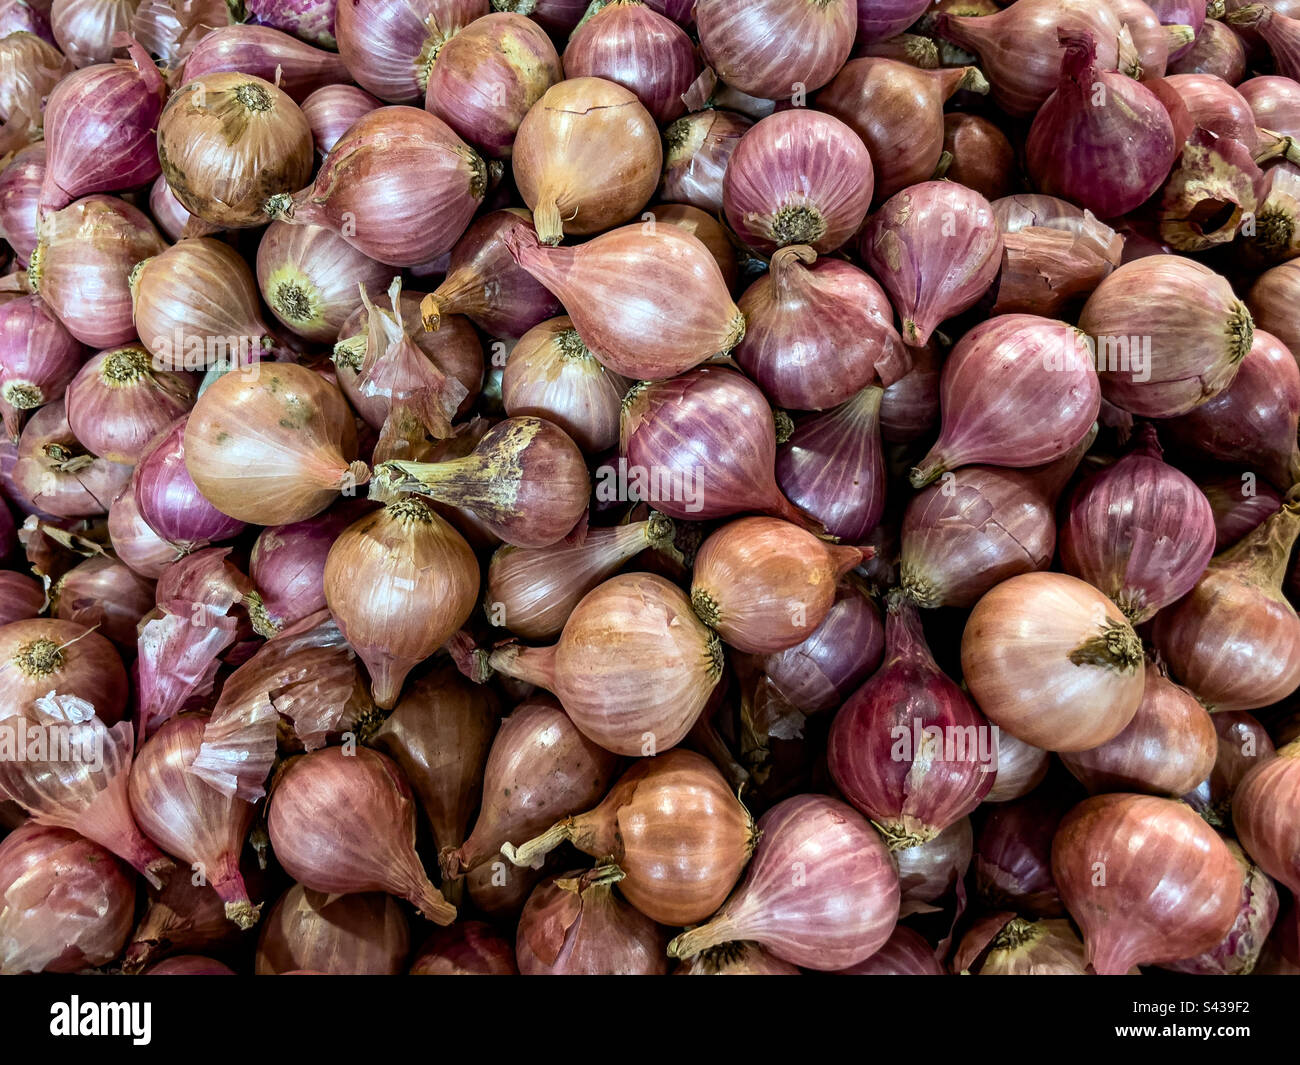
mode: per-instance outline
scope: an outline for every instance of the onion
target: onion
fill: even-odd
[[[1033,976],[1067,975],[1087,975],[1084,947],[1067,921],[1052,919],[1030,921],[1005,912],[983,916],[969,929],[956,950],[951,963],[953,971],[961,975]]]
[[[513,947],[487,924],[480,921],[462,921],[448,928],[439,930],[425,943],[409,970],[411,975],[519,975],[515,963]]]
[[[138,574],[150,579],[156,579],[167,565],[178,557],[179,551],[174,545],[162,538],[145,522],[138,509],[132,485],[129,481],[109,507],[108,530],[114,552]]]
[[[934,948],[920,935],[909,927],[899,924],[884,945],[865,961],[838,971],[835,975],[872,976],[943,976],[945,972],[936,955]]]
[[[1163,77],[1168,69],[1171,53],[1187,54],[1185,46],[1196,38],[1198,31],[1189,25],[1179,25],[1176,17],[1161,19],[1145,0],[1108,0],[1109,4],[1131,38],[1137,57],[1127,54],[1124,40],[1120,41],[1120,69],[1122,73],[1139,80],[1149,80]]]
[[[355,452],[355,425],[339,389],[312,371],[294,364],[274,363],[250,374],[228,373],[211,384],[197,402],[185,427],[185,460],[188,471],[205,499],[235,519],[266,525],[286,524],[311,517],[325,509],[341,490],[349,495],[370,476],[364,463],[348,461]]]
[[[488,0],[352,0],[338,5],[334,30],[340,53],[354,79],[366,90],[388,103],[417,103],[425,95],[430,66],[449,39],[488,11]]]
[[[1232,798],[1233,823],[1242,846],[1263,871],[1286,886],[1295,895],[1300,893],[1300,822],[1297,818],[1296,798],[1300,787],[1300,742],[1293,742],[1277,752],[1277,757],[1262,762],[1249,771],[1236,788]]]
[[[524,975],[667,975],[667,961],[664,955],[664,934],[653,921],[614,896],[612,888],[624,876],[616,866],[601,866],[588,872],[575,871],[546,881],[531,894],[520,918],[516,941],[516,955],[519,971]]]
[[[247,0],[246,7],[257,23],[267,25],[293,34],[301,39],[325,48],[332,48],[336,46],[333,30],[337,7],[337,0]]]
[[[5,0],[0,5],[0,38],[19,32],[30,33],[51,44],[54,40],[49,21],[50,4],[39,0],[34,3],[23,0]]]
[[[931,6],[927,0],[857,0],[857,41],[867,43],[881,41],[892,38],[913,24]]]
[[[60,398],[80,367],[87,350],[73,337],[41,298],[34,295],[24,295],[0,306],[0,409],[8,435],[16,440],[26,413]]]
[[[754,123],[743,115],[721,110],[705,110],[686,115],[672,123],[664,132],[664,167],[658,190],[659,199],[668,202],[688,204],[717,216],[724,210],[724,182],[730,159],[744,135]]]
[[[775,804],[759,821],[760,840],[742,883],[709,922],[677,937],[669,945],[670,957],[689,957],[710,947],[738,940],[755,940],[778,958],[805,968],[836,971],[866,960],[887,941],[897,919],[899,903],[898,874],[884,844],[865,819],[844,803],[824,796],[800,795]]]
[[[78,443],[68,424],[63,400],[57,400],[40,409],[22,432],[18,448],[18,459],[12,471],[15,487],[33,506],[46,513],[64,518],[91,517],[106,514],[113,499],[130,479],[131,471],[129,467],[90,456]]]
[[[383,290],[392,275],[392,269],[365,256],[332,230],[314,225],[293,226],[277,220],[264,231],[257,251],[257,275],[259,291],[278,320],[300,337],[320,343],[332,343],[338,339],[341,326],[361,304],[358,287],[363,287],[373,295]]]
[[[1261,724],[1247,711],[1221,711],[1210,716],[1218,738],[1217,754],[1213,769],[1182,798],[1212,826],[1222,827],[1230,823],[1232,795],[1243,778],[1258,764],[1276,756],[1274,744]]]
[[[1251,149],[1234,139],[1196,127],[1184,145],[1180,159],[1162,193],[1158,210],[1161,237],[1173,248],[1182,251],[1202,251],[1234,239],[1240,230],[1257,229],[1258,206],[1267,194],[1269,183],[1251,157]]]
[[[532,327],[516,345],[508,358],[502,380],[502,397],[506,413],[512,417],[531,416],[547,419],[562,428],[584,452],[592,454],[604,451],[618,443],[621,401],[631,385],[627,379],[606,369],[585,345],[569,317],[563,315]]]
[[[1053,874],[1067,908],[1083,932],[1088,961],[1100,975],[1121,975],[1136,964],[1155,964],[1179,960],[1214,948],[1227,936],[1237,918],[1244,871],[1221,838],[1186,806],[1168,799],[1126,794],[1109,794],[1088,799],[1066,815],[1057,832],[1052,849]]]
[[[36,618],[45,607],[46,599],[44,590],[39,583],[31,578],[15,572],[6,570],[0,572],[0,621],[0,630],[11,623]]]
[[[974,702],[994,724],[1033,745],[1056,751],[1087,751],[1118,735],[1134,717],[1143,695],[1142,648],[1137,635],[1114,604],[1090,585],[1062,573],[1029,573],[1003,581],[978,602],[967,623],[961,643],[962,671]]]
[[[540,868],[545,854],[567,841],[580,851],[617,864],[624,874],[619,892],[641,912],[661,924],[681,926],[705,920],[723,903],[738,879],[757,841],[753,821],[711,761],[690,751],[675,750],[655,758],[639,760],[614,786],[608,795],[596,808],[564,819],[540,836],[517,847],[506,844],[501,850],[515,864]]]
[[[867,387],[839,407],[823,415],[802,421],[778,453],[776,464],[777,483],[793,504],[817,519],[829,534],[851,542],[862,543],[879,522],[885,506],[885,469],[880,443],[881,388]]]
[[[1065,911],[1052,876],[1051,849],[1056,829],[1069,806],[1051,793],[1037,793],[992,810],[985,819],[976,839],[973,859],[974,889],[980,901],[990,909],[1008,908],[1036,917],[1060,917]],[[1011,737],[1000,737],[1000,744],[1005,744]]]
[[[991,84],[993,99],[1012,117],[1031,118],[1057,87],[1061,61],[1058,40],[1058,29],[1073,35],[1085,32],[1093,34],[1097,43],[1097,65],[1101,71],[1117,70],[1120,20],[1109,4],[1100,4],[1087,0],[1022,0],[994,14],[977,17],[937,14],[934,26],[943,37],[980,56],[982,68]]]
[[[1278,73],[1296,80],[1300,78],[1300,19],[1292,18],[1275,11],[1265,3],[1255,3],[1231,12],[1224,18],[1230,27],[1251,30],[1262,38],[1271,53]]]
[[[1237,90],[1250,106],[1257,126],[1276,131],[1280,134],[1294,137],[1300,134],[1300,86],[1291,78],[1277,75],[1255,77],[1237,84]]]
[[[968,331],[945,362],[940,384],[944,423],[938,440],[910,475],[913,487],[922,487],[954,468],[981,462],[1016,467],[1040,465],[1065,457],[1089,432],[1100,410],[1100,392],[1092,362],[1082,347],[1082,334],[1063,323],[1031,315],[1004,315],[989,320]]]
[[[962,112],[944,115],[942,149],[951,159],[944,174],[948,179],[971,188],[989,200],[994,201],[1013,192],[1016,185],[1016,162],[1015,151],[1007,137],[995,124],[979,116]]]
[[[487,432],[468,456],[436,462],[391,462],[379,469],[395,491],[416,492],[447,504],[469,510],[505,542],[521,547],[546,547],[558,542],[574,528],[587,508],[591,487],[582,453],[565,432],[545,419],[525,416],[505,419]]]
[[[244,930],[256,923],[262,905],[251,903],[239,867],[239,854],[247,837],[255,812],[253,804],[219,793],[188,770],[199,750],[208,716],[183,714],[166,722],[138,751],[129,776],[128,791],[133,815],[143,832],[167,851],[193,867],[195,874],[208,881],[223,901],[226,917]]]
[[[1292,353],[1270,334],[1256,329],[1253,344],[1231,384],[1224,391],[1170,423],[1170,437],[1190,451],[1220,461],[1246,464],[1256,469],[1277,486],[1285,488],[1300,480],[1300,450],[1297,446],[1297,424],[1300,420],[1300,367]]]
[[[563,237],[598,233],[632,219],[653,195],[662,166],[662,152],[653,119],[631,91],[601,78],[585,77],[563,81],[551,87],[529,111],[519,127],[512,156],[513,172],[520,195],[534,214],[537,236],[546,244],[558,244]]]
[[[350,73],[343,60],[331,52],[314,47],[270,26],[238,24],[219,28],[205,35],[193,48],[183,66],[182,78],[187,84],[202,80],[209,85],[215,74],[238,73],[272,83],[295,101],[301,101],[320,88],[350,81]]]
[[[287,872],[308,889],[334,894],[381,891],[406,899],[428,919],[442,925],[453,922],[456,912],[426,877],[415,850],[415,809],[408,784],[395,765],[383,755],[362,746],[351,753],[333,746],[292,760],[273,786],[266,823],[276,856]]]
[[[857,132],[834,115],[798,108],[768,116],[744,134],[729,159],[724,186],[724,205],[728,221],[743,242],[766,253],[791,245],[807,245],[823,255],[840,247],[859,229],[870,205],[874,183],[872,158]]]
[[[108,851],[68,830],[28,823],[12,831],[0,844],[0,962],[0,971],[7,975],[28,972],[76,972],[88,966],[105,965],[119,954],[131,931],[135,898],[135,883]]]
[[[678,24],[638,0],[615,0],[587,14],[572,35],[562,57],[565,78],[600,77],[633,91],[658,126],[675,119],[687,109],[682,97],[695,80],[698,66],[692,41]]]
[[[75,72],[62,80],[51,94],[45,110],[45,137],[49,148],[40,199],[40,213],[59,210],[85,194],[135,187],[153,180],[160,172],[154,132],[162,110],[165,85],[154,63],[137,43],[130,43],[131,61],[98,65]]]
[[[884,390],[879,417],[882,440],[888,443],[909,443],[929,434],[939,422],[940,410],[939,396],[940,360],[933,345],[911,348],[912,370]]]
[[[243,530],[244,522],[226,515],[207,500],[193,480],[187,466],[185,439],[188,416],[182,416],[157,435],[142,451],[130,483],[131,496],[140,517],[154,534],[171,546],[173,558],[211,543],[232,538]]]
[[[93,63],[108,63],[115,54],[117,33],[129,30],[131,19],[141,0],[54,0],[50,10],[50,20],[55,42],[77,67],[86,67]]]
[[[1281,509],[1282,499],[1279,493],[1265,482],[1259,482],[1254,473],[1247,472],[1239,474],[1230,473],[1202,481],[1198,485],[1209,501],[1215,518],[1216,530],[1216,551],[1220,551],[1234,543]]]
[[[775,957],[755,943],[738,942],[725,944],[704,951],[679,963],[672,975],[747,975],[758,976],[767,975],[780,976],[802,975],[798,968]]]
[[[1200,263],[1174,255],[1156,255],[1129,262],[1104,279],[1086,303],[1078,327],[1089,335],[1104,398],[1132,414],[1150,417],[1172,417],[1186,412],[1227,388],[1253,343],[1254,323],[1249,309],[1235,297],[1228,282]]]
[[[276,195],[265,201],[265,214],[292,222],[328,226],[368,257],[393,266],[413,266],[433,261],[451,249],[463,233],[488,188],[485,162],[434,115],[412,107],[382,107],[361,116],[330,149],[313,184],[294,195]]]
[[[1002,242],[987,201],[975,191],[947,182],[926,182],[900,192],[887,201],[863,231],[861,256],[887,290],[903,322],[902,337],[910,346],[923,346],[939,323],[972,307],[995,279],[1002,252]]]
[[[1266,194],[1259,203],[1252,233],[1246,233],[1244,224],[1241,231],[1247,239],[1243,248],[1246,260],[1253,265],[1272,266],[1300,255],[1300,167],[1288,162],[1282,162],[1271,168],[1268,173]]]
[[[158,57],[169,70],[180,70],[185,59],[196,43],[214,29],[228,25],[233,17],[225,0],[195,0],[178,4],[173,0],[141,0],[131,21],[131,33],[150,53]]]
[[[151,187],[149,197],[149,207],[155,222],[166,237],[172,241],[179,241],[188,228],[193,232],[200,230],[216,231],[216,227],[197,219],[184,208],[166,183],[166,179],[160,174]]]
[[[157,367],[174,371],[247,368],[269,349],[272,353],[277,347],[259,307],[257,285],[246,263],[233,248],[212,238],[186,239],[139,264],[131,273],[135,333],[153,356]]]
[[[214,976],[237,975],[234,970],[217,960],[197,955],[179,955],[153,965],[142,974],[152,976],[164,975],[166,976],[175,975]]]
[[[131,342],[135,337],[128,274],[138,261],[162,253],[166,244],[145,215],[120,199],[92,194],[61,210],[46,215],[41,225],[40,241],[32,254],[27,277],[73,337],[98,349]]]
[[[108,638],[121,650],[129,652],[135,649],[138,623],[154,606],[154,583],[138,575],[124,563],[107,556],[95,556],[82,561],[60,577],[50,588],[53,616],[61,620],[75,622],[95,629]]]
[[[47,149],[45,142],[41,141],[20,148],[0,171],[0,236],[10,245],[20,267],[26,266],[37,244],[39,219],[37,209],[40,189],[43,179]]]
[[[1161,185],[1175,162],[1177,150],[1173,125],[1163,104],[1152,92],[1131,79],[1098,63],[1098,39],[1090,33],[1061,31],[1060,39],[1065,51],[1058,88],[1036,114],[1025,148],[1029,173],[1042,192],[1067,198],[1107,219],[1123,215],[1140,205]]]
[[[922,908],[931,903],[936,903],[956,890],[956,885],[963,880],[971,862],[973,842],[970,818],[961,818],[926,843],[893,851],[899,871],[903,904]]]
[[[1152,638],[1175,676],[1213,710],[1242,710],[1266,706],[1291,694],[1300,686],[1300,619],[1281,591],[1288,559],[1300,531],[1300,506],[1291,502],[1232,547],[1215,556],[1191,593],[1157,617]]]
[[[580,731],[608,750],[624,755],[651,754],[674,747],[695,724],[721,674],[724,662],[719,638],[695,618],[685,595],[662,578],[648,573],[617,575],[588,593],[571,613],[557,644],[540,650],[511,645],[493,652],[489,660],[493,669],[554,691]]]
[[[143,347],[132,345],[98,353],[84,364],[68,386],[66,400],[68,423],[77,439],[93,454],[113,462],[131,465],[139,462],[148,444],[193,406],[195,387],[186,375],[153,369],[149,354]]]
[[[72,63],[53,45],[32,34],[19,31],[0,39],[0,69],[6,74],[0,83],[0,117],[5,123],[0,129],[0,148],[5,151],[16,150],[41,136],[42,110],[46,98],[62,77],[72,69]]]
[[[314,144],[317,152],[322,157],[326,156],[347,130],[362,116],[382,106],[382,102],[367,92],[352,85],[326,85],[314,91],[301,101],[300,107],[312,131]]]
[[[589,529],[581,543],[566,540],[549,547],[529,549],[506,545],[494,552],[488,569],[485,605],[489,621],[525,639],[547,639],[558,635],[575,607],[586,594],[646,549],[671,550],[676,528],[664,515],[653,512],[648,520],[610,528]]]
[[[668,381],[636,385],[624,400],[620,438],[628,476],[646,482],[646,501],[676,520],[700,521],[758,510],[805,526],[809,520],[778,490],[774,473],[776,444],[774,421],[760,390],[740,374],[723,368],[702,367]]]
[[[586,0],[492,0],[493,9],[499,11],[514,12],[531,17],[551,33],[560,36],[570,33],[578,24],[589,6]]]
[[[824,621],[834,601],[835,586],[838,578],[862,561],[863,552],[853,547],[827,544],[801,528],[776,518],[750,517],[728,523],[705,540],[696,557],[691,587],[691,602],[696,614],[729,644],[742,651],[755,654],[777,653],[804,641]]]
[[[485,14],[447,41],[433,61],[428,74],[426,107],[477,150],[494,159],[509,159],[518,130],[531,107],[565,75],[554,45],[538,24],[516,13]],[[590,72],[568,70],[569,77],[577,77]]]
[[[886,623],[885,659],[881,669],[846,702],[836,717],[827,742],[827,757],[830,773],[840,791],[880,829],[892,850],[899,851],[927,843],[972,811],[992,786],[994,773],[993,748],[984,719],[951,679],[941,673],[927,647],[915,606],[900,599],[891,603]]]
[[[1300,296],[1300,259],[1293,259],[1261,274],[1249,292],[1247,302],[1258,328],[1265,330],[1281,341],[1293,354],[1300,349],[1300,328],[1296,324],[1294,308]]]
[[[818,89],[832,78],[848,58],[856,34],[857,4],[852,0],[757,0],[740,6],[725,0],[696,0],[695,17],[702,55],[720,79],[744,93],[764,99],[782,100]]]
[[[745,335],[745,319],[731,298],[717,261],[701,241],[677,225],[626,226],[604,234],[577,248],[545,249],[536,234],[517,226],[507,232],[503,240],[517,262],[561,301],[586,345],[607,368],[628,378],[661,379],[680,374],[712,356],[728,354]],[[691,292],[691,301],[683,307],[678,294]]]
[[[366,516],[339,535],[329,552],[324,571],[324,593],[331,611],[346,639],[366,664],[371,676],[375,701],[383,709],[394,707],[409,669],[434,653],[468,619],[477,599],[479,577],[476,559],[462,537],[420,499],[404,498]]]
[[[256,975],[275,975],[304,970],[335,975],[400,975],[410,951],[409,925],[399,903],[391,895],[371,893],[331,896],[294,884],[276,903],[263,922],[258,941],[255,966]]]

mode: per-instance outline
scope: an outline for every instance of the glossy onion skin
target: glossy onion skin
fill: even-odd
[[[1279,751],[1276,758],[1263,762],[1250,771],[1237,787],[1232,800],[1233,822],[1243,847],[1263,870],[1288,888],[1293,894],[1300,894],[1300,740]]]

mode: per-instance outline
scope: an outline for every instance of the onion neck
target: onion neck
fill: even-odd
[[[1300,492],[1293,488],[1286,504],[1237,543],[1220,554],[1212,562],[1210,568],[1222,572],[1227,572],[1257,588],[1276,600],[1284,601],[1282,587],[1286,577],[1290,556],[1300,533]]]
[[[705,924],[680,934],[669,943],[667,952],[670,957],[680,959],[689,958],[706,950],[743,938],[735,932],[734,923],[730,917],[721,913]]]
[[[1141,641],[1128,623],[1108,619],[1095,634],[1082,642],[1068,656],[1068,660],[1076,666],[1088,665],[1115,670],[1122,673],[1130,673],[1143,667],[1144,657]]]
[[[244,596],[244,603],[254,630],[260,635],[268,639],[276,635],[280,630],[282,625],[271,617],[260,594],[254,591]]]
[[[489,655],[488,664],[495,671],[553,692],[555,685],[555,661],[557,645],[541,648],[534,648],[513,644],[495,650]]]
[[[1098,79],[1096,60],[1097,49],[1095,37],[1088,31],[1073,31],[1058,29],[1058,41],[1065,51],[1061,64],[1062,81],[1069,79],[1080,91],[1089,92]]]
[[[808,279],[807,267],[812,266],[817,260],[817,253],[813,248],[804,243],[783,246],[773,254],[770,263],[770,271],[776,286],[783,293],[796,286],[801,288]]]
[[[938,81],[943,100],[948,100],[959,91],[966,91],[981,95],[987,95],[991,89],[989,83],[978,67],[966,66],[965,67],[949,68],[924,73]]]
[[[896,591],[891,593],[888,601],[885,631],[886,661],[891,662],[907,661],[933,671],[937,668],[925,637],[917,605],[910,596]]]

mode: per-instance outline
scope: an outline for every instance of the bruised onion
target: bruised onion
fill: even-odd
[[[800,975],[800,969],[776,958],[756,943],[736,942],[721,945],[704,951],[679,963],[672,975]]]
[[[68,331],[42,299],[34,295],[24,295],[0,306],[0,410],[8,436],[16,440],[27,413],[61,397],[80,369],[86,350]]]
[[[1088,799],[1067,814],[1058,829],[1052,848],[1053,874],[1067,908],[1083,932],[1088,961],[1100,975],[1121,975],[1137,964],[1155,964],[1179,960],[1211,949],[1227,936],[1237,917],[1244,872],[1222,839],[1186,806],[1168,799],[1128,794],[1109,794]]]
[[[173,557],[215,541],[230,539],[243,530],[244,522],[225,514],[203,496],[188,470],[185,438],[188,416],[182,416],[155,436],[140,454],[130,485],[133,502],[141,518],[155,534],[172,547]]]
[[[295,884],[273,906],[263,922],[259,935],[254,971],[259,975],[271,975],[303,970],[336,975],[399,975],[403,970],[410,948],[410,934],[407,919],[399,904],[390,894],[366,893],[332,896]]]
[[[696,618],[685,595],[662,578],[644,572],[615,576],[588,593],[571,613],[557,644],[541,650],[510,645],[492,652],[489,660],[493,669],[552,690],[582,733],[614,753],[643,756],[674,747],[695,724],[722,672],[724,658],[718,637]]]
[[[805,245],[824,255],[846,243],[860,227],[871,202],[874,185],[873,160],[861,138],[841,117],[801,107],[769,116],[746,132],[730,156],[724,184],[724,204],[727,220],[743,242],[765,253],[791,245]]]
[[[483,921],[463,921],[434,933],[424,945],[409,970],[411,975],[517,975],[513,947]]]
[[[420,499],[406,497],[364,517],[338,536],[326,560],[323,580],[325,598],[343,634],[367,666],[371,676],[375,702],[384,709],[394,706],[409,670],[435,652],[468,619],[477,599],[479,580],[477,562],[463,538]]]
[[[722,943],[745,940],[758,942],[778,958],[800,966],[824,971],[842,969],[866,960],[887,941],[898,919],[899,877],[884,842],[865,819],[845,803],[825,796],[801,795],[777,803],[758,821],[759,841],[743,880],[721,909],[706,923],[675,938],[669,945],[670,956],[685,958]]]
[[[691,205],[718,216],[724,209],[724,183],[730,160],[741,140],[754,123],[748,117],[727,111],[709,109],[685,115],[668,126],[664,133],[664,168],[658,191],[659,198],[666,202]]]
[[[316,151],[322,157],[328,153],[353,123],[366,114],[382,106],[381,101],[358,87],[351,85],[326,85],[314,91],[301,101],[300,107],[310,126]]]

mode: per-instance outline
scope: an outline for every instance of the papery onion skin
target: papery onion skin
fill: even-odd
[[[1241,844],[1254,861],[1270,876],[1284,884],[1294,895],[1300,892],[1300,820],[1297,816],[1297,798],[1300,794],[1300,740],[1278,750],[1276,757],[1257,765],[1242,780],[1233,793],[1232,802],[1233,824]]]
[[[716,216],[724,211],[724,183],[730,159],[741,140],[754,123],[744,115],[718,110],[706,110],[685,115],[664,129],[664,168],[658,191],[659,198],[667,202],[689,204]]]
[[[768,255],[780,247],[806,244],[822,255],[840,248],[859,229],[870,205],[875,184],[872,158],[859,135],[839,117],[800,107],[767,117],[745,133],[729,158],[724,185],[724,208],[730,225],[743,242]]]
[[[694,14],[703,57],[721,79],[742,92],[764,99],[785,100],[800,92],[818,89],[833,77],[847,59],[857,31],[857,6],[853,0],[797,0],[793,3],[769,0],[740,5],[725,0],[697,0]]]
[[[1115,736],[1132,720],[1143,695],[1142,648],[1136,634],[1115,605],[1088,584],[1062,573],[1029,573],[1002,582],[979,600],[967,623],[961,643],[962,671],[975,703],[994,724],[1033,745],[1056,751],[1090,750]]]
[[[148,527],[179,554],[213,542],[232,538],[244,529],[244,522],[225,514],[204,497],[188,471],[184,439],[189,415],[184,415],[156,435],[140,454],[130,485],[135,508]]]
[[[83,699],[93,705],[97,717],[110,727],[121,719],[127,704],[128,681],[121,657],[106,637],[76,622],[46,618],[13,621],[0,628],[0,661],[5,667],[5,706],[23,714],[40,698],[51,692]]]
[[[13,250],[19,266],[26,266],[38,242],[38,197],[44,174],[47,147],[43,141],[21,147],[0,171],[0,233]]]
[[[410,949],[409,925],[400,905],[392,896],[378,893],[347,894],[334,898],[295,883],[273,906],[262,923],[259,935],[254,972],[258,975],[274,975],[305,969],[333,975],[398,975],[403,972]]]
[[[774,805],[759,821],[759,844],[742,881],[730,898],[708,923],[677,937],[668,947],[672,957],[689,957],[709,947],[737,940],[755,940],[780,959],[805,968],[834,972],[866,960],[886,943],[896,924],[899,905],[898,873],[881,838],[855,810],[838,800],[823,796],[799,795]],[[805,876],[792,878],[791,868],[801,869]]]
[[[945,173],[947,178],[974,189],[991,202],[1011,194],[1017,184],[1015,151],[1005,133],[987,119],[967,113],[951,113],[944,116],[943,150],[953,157]]]
[[[27,412],[60,398],[81,367],[87,351],[68,331],[45,302],[37,295],[22,295],[0,306],[0,410],[8,436],[16,440]]]
[[[1238,915],[1244,872],[1221,838],[1186,806],[1168,799],[1126,794],[1109,794],[1086,800],[1064,817],[1053,843],[1053,875],[1070,914],[1082,928],[1089,961],[1099,975],[1120,975],[1136,965],[1174,961],[1212,949],[1228,934]],[[1098,881],[1099,862],[1105,881]]]
[[[961,941],[951,963],[952,970],[960,975],[1023,976],[1084,975],[1088,974],[1084,946],[1067,921],[1054,919],[1029,921],[1007,912],[985,915],[977,920]]]
[[[438,931],[424,944],[409,968],[410,975],[452,976],[457,975],[518,975],[513,946],[503,938],[487,923],[480,921],[461,921],[446,929]]]
[[[314,144],[318,155],[325,156],[357,119],[384,105],[381,101],[364,90],[352,85],[327,85],[311,93],[301,102],[300,107],[312,131]]]
[[[989,908],[1008,908],[1035,917],[1064,917],[1065,910],[1052,875],[1051,848],[1056,829],[1070,804],[1046,789],[989,811],[976,838],[973,860],[974,890],[980,901]]]
[[[77,67],[85,67],[93,63],[109,62],[119,47],[115,43],[117,33],[129,30],[131,18],[140,0],[55,0],[50,7],[50,19],[55,42]]]

